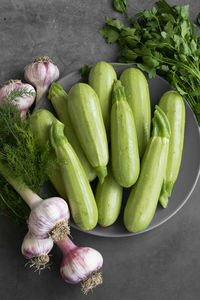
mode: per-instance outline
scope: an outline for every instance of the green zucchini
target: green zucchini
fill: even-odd
[[[68,99],[68,95],[67,94],[60,84],[54,82],[53,84],[52,82],[48,95],[48,99],[50,99],[53,106],[61,122],[65,125],[64,129],[64,133],[66,136],[70,144],[71,144],[75,151],[85,171],[89,181],[93,181],[96,176],[96,173],[94,168],[91,166],[84,153],[77,138],[70,120],[67,104]]]
[[[142,159],[140,175],[136,184],[132,189],[127,201],[124,212],[124,224],[127,230],[131,232],[138,232],[144,230],[151,222],[155,212],[157,205],[165,173],[166,167],[170,135],[171,134],[170,125],[167,117],[160,107],[156,106],[156,109],[154,113],[154,117],[152,121],[153,128],[152,132],[152,136],[148,144]]]
[[[95,169],[101,183],[104,179],[107,174],[107,165],[109,157],[108,149],[108,145],[107,138],[100,105],[98,97],[96,93],[88,84],[82,83],[77,83],[70,89],[68,97],[68,109],[71,121],[82,148],[88,159],[90,163]]]
[[[122,194],[123,190],[121,186],[116,182],[111,173],[111,169],[108,169],[108,174],[104,180],[104,181],[101,185],[100,180],[98,183],[95,196],[98,210],[98,222],[101,226],[106,227],[111,225],[115,222],[119,215],[121,207],[122,199]]]
[[[137,138],[134,120],[133,114],[131,109],[126,99],[124,88],[121,83],[118,79],[113,85],[112,99],[111,118],[111,154],[112,172],[115,179],[121,186],[125,187],[129,187],[133,185],[136,181],[139,175],[140,167],[140,163],[138,147]]]
[[[178,176],[179,171],[181,162],[183,147],[184,138],[185,118],[185,107],[183,99],[176,91],[169,91],[164,93],[159,102],[159,106],[160,106],[167,116],[169,120],[171,128],[171,134],[169,148],[167,163],[166,171],[164,180],[159,200],[160,204],[166,209],[168,202],[168,197],[170,197],[172,192],[173,186]]]
[[[100,103],[103,117],[107,135],[109,134],[110,115],[111,103],[112,86],[117,77],[116,73],[113,67],[109,63],[102,61],[100,61],[91,68],[88,81],[90,86],[94,89],[97,94],[99,98]]]
[[[52,124],[54,122],[57,120],[53,114],[47,110],[43,109],[39,109],[32,114],[30,118],[30,125],[39,148],[41,152],[44,151],[45,146],[49,139],[49,131]],[[66,191],[65,193],[64,185],[61,172],[59,169],[59,167],[56,162],[56,157],[55,152],[52,152],[50,157],[51,165],[48,171],[48,176],[51,182],[60,196],[64,199],[67,200]],[[55,161],[55,167],[51,164]]]
[[[96,204],[94,196],[90,185],[84,170],[73,148],[67,140],[66,136],[64,134],[64,125],[59,122],[54,122],[51,127],[50,132],[50,138],[51,144],[55,151],[57,159],[61,162],[60,166],[63,179],[64,183],[65,190],[67,195],[71,213],[74,221],[81,229],[86,230],[92,230],[96,226],[98,218],[98,213]]]
[[[125,88],[126,96],[127,96],[127,100],[132,110],[134,117],[137,135],[139,151],[140,157],[142,157],[150,138],[151,114],[151,110],[149,90],[147,81],[143,73],[139,69],[131,67],[123,71],[120,77],[120,79]]]

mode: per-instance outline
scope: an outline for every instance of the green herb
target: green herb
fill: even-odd
[[[128,1],[124,0],[114,0],[113,3],[113,5],[116,11],[126,14],[127,14],[126,6],[126,2]]]
[[[17,110],[17,106],[13,105],[9,102],[6,102],[1,105],[0,112],[0,160],[4,162],[8,166],[13,177],[15,177],[21,180],[31,189],[38,194],[42,185],[47,179],[47,165],[49,166],[50,147],[47,144],[45,151],[41,154],[29,125],[29,117],[25,120],[21,119],[20,114]],[[19,223],[26,220],[29,210],[25,203],[9,184],[6,184],[5,180],[0,175],[0,214],[10,216]]]
[[[199,26],[200,24],[200,12],[197,17],[197,22]]]
[[[90,67],[89,69],[88,65],[84,64],[82,68],[81,69],[81,74],[82,78],[88,77],[90,71]]]
[[[106,39],[108,43],[118,43],[120,47],[121,53],[120,61],[133,64],[142,70],[148,73],[150,78],[154,77],[156,73],[168,80],[189,103],[195,114],[199,125],[200,123],[200,39],[195,32],[195,25],[189,20],[189,6],[171,6],[164,0],[156,2],[156,6],[149,10],[145,10],[136,15],[136,20],[130,17],[126,9],[126,3],[123,1],[114,1],[114,8],[118,11],[123,12],[130,22],[130,26],[126,26],[118,19],[106,18],[106,24],[99,33]]]
[[[14,100],[16,101],[18,97],[21,98],[27,96],[34,96],[35,94],[36,93],[32,91],[28,91],[26,87],[22,88],[15,88],[7,94],[5,101],[8,102],[10,102]]]
[[[1,175],[0,177],[0,215],[7,216],[5,217],[10,217],[12,221],[13,221],[19,225],[25,223],[28,218],[30,210],[29,208],[24,201],[18,194],[6,181]]]

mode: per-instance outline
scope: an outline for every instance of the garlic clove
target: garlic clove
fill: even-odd
[[[39,239],[32,234],[33,233],[28,232],[24,238],[21,248],[22,253],[25,258],[30,259],[30,267],[34,266],[37,270],[40,270],[46,268],[47,264],[49,263],[49,252],[52,250],[53,246],[53,240],[50,238],[43,239]]]
[[[29,259],[40,256],[40,255],[44,255],[49,253],[53,247],[53,242],[51,238],[41,239],[39,239],[30,232],[28,232],[25,236],[21,247],[21,251],[24,256]]]
[[[25,80],[30,83],[36,88],[37,92],[36,103],[37,103],[48,89],[48,88],[52,82],[57,80],[59,77],[59,70],[58,68],[47,55],[42,57],[39,57],[33,60],[33,62],[25,67],[24,74]]]

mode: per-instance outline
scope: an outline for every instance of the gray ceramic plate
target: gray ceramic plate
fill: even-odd
[[[200,167],[200,157],[199,153],[200,147],[200,135],[198,125],[194,115],[188,104],[185,101],[186,113],[186,118],[185,135],[183,153],[181,166],[178,178],[176,182],[167,208],[163,209],[158,205],[155,215],[151,223],[147,229],[142,232],[148,231],[162,224],[176,214],[186,202],[194,189],[198,179]],[[98,224],[92,231],[86,232],[89,234],[105,237],[125,237],[135,235],[135,233],[129,233],[123,225],[123,221],[122,217],[122,213],[115,224],[106,228],[100,227]],[[155,78],[148,80],[150,93],[152,112],[154,111],[154,107],[158,102],[162,94],[168,90],[172,89],[168,82],[164,80],[161,77],[157,76]],[[67,75],[58,81],[64,88],[68,92],[72,86],[72,85],[81,80],[80,70]],[[41,108],[45,108],[55,113],[48,99],[44,98],[38,104],[36,109]],[[120,75],[123,70],[129,66],[119,65],[121,64],[113,64],[118,75]],[[123,196],[123,204],[125,203],[129,195],[130,189],[125,189]],[[71,226],[79,230],[80,230],[72,221]]]

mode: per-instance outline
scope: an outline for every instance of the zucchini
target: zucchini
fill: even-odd
[[[99,98],[101,108],[105,126],[107,134],[108,136],[109,130],[110,118],[111,102],[112,86],[117,77],[116,73],[114,69],[109,63],[102,61],[100,61],[91,68],[88,81],[90,86],[94,89],[97,94]]]
[[[179,171],[181,162],[183,147],[184,139],[185,117],[185,107],[183,99],[176,91],[169,91],[164,93],[159,102],[159,106],[160,106],[167,116],[169,120],[171,128],[171,134],[169,148],[167,163],[166,171],[164,180],[160,196],[159,201],[162,207],[166,208],[168,204],[168,197],[170,197],[172,192],[173,186],[178,176]]]
[[[60,84],[54,82],[53,84],[52,82],[48,95],[48,99],[50,99],[53,106],[60,120],[64,125],[64,133],[66,136],[70,144],[71,144],[75,151],[85,171],[89,181],[93,181],[96,176],[96,174],[95,170],[90,164],[83,151],[77,138],[70,120],[67,104],[68,99],[68,95],[67,94]]]
[[[32,114],[30,118],[30,125],[35,138],[37,142],[39,148],[41,152],[44,151],[46,143],[48,142],[49,138],[49,131],[52,124],[54,122],[57,120],[53,114],[47,110],[43,109],[39,109]],[[56,162],[56,157],[55,152],[50,153],[50,158],[51,164],[55,161],[55,167],[51,165],[48,171],[48,176],[51,182],[60,196],[67,201],[67,198],[65,190],[61,172],[59,169],[59,167]]]
[[[73,148],[67,140],[66,136],[64,134],[64,125],[59,122],[54,122],[51,127],[50,132],[50,138],[51,144],[55,151],[57,159],[61,162],[60,166],[63,179],[64,183],[65,190],[67,195],[71,213],[74,221],[81,229],[86,230],[92,230],[96,226],[98,218],[98,213],[96,204],[94,196],[90,185],[84,170]]]
[[[149,90],[147,81],[143,73],[139,69],[131,67],[123,71],[120,77],[120,79],[125,88],[127,100],[132,110],[134,117],[137,135],[139,151],[140,157],[142,157],[150,138],[151,114],[151,110]]]
[[[139,175],[140,167],[140,162],[138,148],[137,138],[134,120],[133,114],[131,109],[126,99],[124,88],[121,83],[118,79],[113,85],[112,99],[111,118],[111,154],[112,172],[115,179],[121,186],[125,187],[129,187],[133,185],[136,181]]]
[[[122,194],[123,190],[121,186],[116,182],[111,173],[111,169],[108,169],[108,174],[104,180],[105,181],[101,184],[99,180],[96,190],[95,198],[96,200],[98,211],[98,222],[101,226],[106,227],[111,225],[115,222],[119,215],[121,207],[122,199]]]
[[[88,159],[90,163],[95,169],[101,183],[104,179],[107,174],[107,165],[109,157],[108,149],[108,145],[107,138],[100,105],[98,97],[96,93],[88,84],[82,83],[77,83],[70,89],[68,97],[68,109],[71,121],[82,148]]]
[[[132,189],[127,201],[124,212],[124,224],[127,230],[131,232],[138,232],[144,230],[150,223],[154,215],[157,205],[166,169],[167,157],[169,144],[170,134],[171,134],[170,125],[167,117],[160,107],[156,106],[156,109],[154,113],[154,117],[152,121],[153,128],[152,132],[152,136],[148,144],[142,159],[140,175],[136,184]]]

